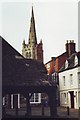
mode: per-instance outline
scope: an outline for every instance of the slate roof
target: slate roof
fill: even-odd
[[[6,85],[22,85],[31,86],[40,85],[38,86],[42,85],[40,86],[44,85],[43,86],[47,85],[48,86],[52,86],[52,85],[47,79],[47,71],[43,63],[39,62],[35,60],[30,59],[26,59],[17,51],[5,40],[1,37],[0,36],[0,40],[2,40],[2,82],[3,86]]]
[[[60,72],[71,69],[75,68],[80,66],[80,51],[75,53],[74,53],[67,59],[68,63],[68,67],[66,69],[65,67],[65,63],[59,71]],[[78,59],[78,64],[76,65],[74,65],[75,57],[76,55]]]

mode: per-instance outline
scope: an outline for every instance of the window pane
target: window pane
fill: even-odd
[[[75,67],[78,63],[78,59],[76,55],[75,57],[75,63],[74,61],[75,65]]]
[[[30,99],[30,102],[34,102],[34,94],[33,94]]]
[[[73,85],[73,76],[74,75],[70,74],[70,84]]]
[[[38,102],[39,100],[39,94],[37,93],[35,93],[35,102]]]
[[[65,87],[65,76],[63,76],[63,84]]]
[[[78,72],[78,82],[80,85],[80,72]]]

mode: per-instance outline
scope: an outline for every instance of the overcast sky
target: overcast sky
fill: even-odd
[[[44,63],[48,62],[51,58],[51,57],[55,57],[58,56],[64,52],[65,52],[65,46],[66,40],[74,40],[76,43],[76,48],[78,45],[78,4],[77,0],[57,0],[55,1],[53,0],[53,2],[48,0],[32,0],[34,1],[25,0],[23,3],[21,0],[17,0],[17,2],[2,2],[0,5],[0,27],[1,25],[0,32],[1,36],[5,38],[11,45],[21,53],[22,49],[22,42],[24,38],[27,44],[28,43],[29,31],[31,14],[32,4],[33,3],[34,14],[35,20],[36,32],[37,38],[38,44],[42,38],[43,45],[44,55]]]

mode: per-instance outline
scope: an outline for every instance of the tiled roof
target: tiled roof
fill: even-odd
[[[30,59],[26,59],[18,52],[7,42],[1,37],[0,36],[0,40],[2,40],[2,84],[5,85],[25,85],[29,86],[42,85],[46,85],[50,86],[51,84],[47,79],[47,71],[43,63],[39,62],[35,60]]]
[[[77,53],[73,53],[67,60],[68,62],[68,66],[69,67],[65,68],[65,63],[59,71],[60,72],[67,70],[72,69],[76,67],[79,67],[80,65],[80,52],[75,52]],[[76,64],[74,64],[75,58],[76,55],[78,59],[78,64],[74,65]]]

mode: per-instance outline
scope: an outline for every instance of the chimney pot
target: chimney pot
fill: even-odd
[[[68,44],[68,39],[67,42]]]
[[[70,42],[71,44],[71,39]]]

